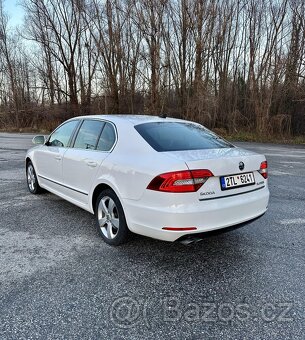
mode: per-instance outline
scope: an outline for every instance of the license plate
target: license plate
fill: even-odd
[[[255,181],[254,174],[251,172],[247,173],[246,173],[235,175],[226,176],[220,177],[221,189],[224,190],[251,185],[255,184]]]

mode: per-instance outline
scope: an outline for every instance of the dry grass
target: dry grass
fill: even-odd
[[[230,141],[234,141],[255,142],[267,143],[290,144],[296,144],[305,145],[305,136],[286,136],[270,134],[264,135],[259,134],[251,132],[243,131],[239,131],[235,133],[227,133],[226,130],[222,129],[214,129],[214,132],[218,134],[224,138]]]

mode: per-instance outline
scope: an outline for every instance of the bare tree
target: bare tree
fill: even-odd
[[[40,105],[46,113],[49,105],[59,115],[70,115],[78,113],[142,113],[159,114],[163,112],[201,122],[213,128],[222,128],[232,131],[256,129],[257,133],[286,133],[305,130],[302,106],[305,96],[305,5],[303,0],[196,0],[23,0],[27,25],[16,35],[8,29],[8,19],[0,5],[0,108],[15,118],[14,125],[25,124],[24,116],[30,117]],[[31,41],[24,44],[25,39]]]

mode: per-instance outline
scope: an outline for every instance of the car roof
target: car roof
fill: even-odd
[[[174,121],[181,122],[187,122],[187,121],[179,119],[173,118],[163,118],[158,116],[142,115],[119,114],[118,114],[115,114],[111,115],[90,115],[74,117],[73,119],[100,119],[107,120],[116,124],[117,123],[129,123],[132,125],[137,125],[142,123],[155,122],[163,122],[167,121],[176,122]]]

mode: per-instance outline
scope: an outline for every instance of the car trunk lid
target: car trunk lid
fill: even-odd
[[[231,148],[197,150],[175,151],[167,152],[168,156],[173,157],[185,162],[190,170],[207,169],[211,171],[214,176],[208,179],[201,188],[197,191],[198,198],[201,200],[217,198],[244,193],[258,189],[265,186],[265,181],[258,171],[262,162],[265,160],[265,157],[250,151],[239,148],[233,147]],[[221,184],[221,177],[225,176],[238,175],[249,173],[253,174],[254,179],[254,183],[244,185],[224,190]]]

